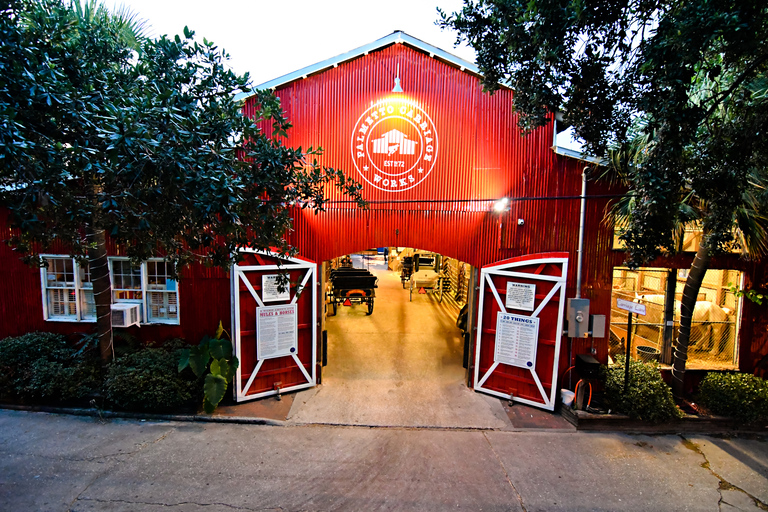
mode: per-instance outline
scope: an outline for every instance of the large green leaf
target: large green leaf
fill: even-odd
[[[217,328],[215,335],[216,340],[217,339],[221,339],[221,337],[224,331],[222,322],[220,321]]]
[[[218,339],[211,339],[209,342],[210,355],[214,358],[219,359],[230,359],[232,356],[232,346],[231,341],[225,338],[220,338]]]
[[[239,366],[239,361],[236,357],[232,357],[229,362],[229,368],[227,373],[227,377],[228,381],[230,381],[234,378],[235,374],[236,371]]]
[[[223,340],[219,339],[211,339],[209,343],[210,355],[215,359],[219,359],[224,358],[224,349],[222,345]]]
[[[227,339],[221,339],[221,343],[222,357],[225,359],[232,359],[233,355],[233,349],[231,341]]]
[[[202,347],[193,347],[190,349],[189,364],[196,376],[200,377],[204,374],[207,368],[210,357],[207,347]]]
[[[210,367],[210,373],[213,375],[220,375],[226,377],[226,370],[228,366],[226,360],[220,359],[212,359]],[[222,369],[222,362],[224,371],[223,373]]]
[[[205,399],[215,406],[221,401],[228,387],[228,381],[220,375],[207,374],[205,380],[204,387]]]
[[[180,372],[189,365],[190,359],[190,349],[183,349],[181,352],[178,365],[178,371]]]

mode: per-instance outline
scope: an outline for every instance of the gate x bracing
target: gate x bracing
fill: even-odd
[[[239,402],[312,387],[317,384],[318,325],[317,264],[300,258],[283,258],[273,253],[254,251],[242,251],[243,261],[232,267],[231,273],[233,342],[240,363],[235,380],[235,400]],[[289,284],[281,286],[281,274],[288,276]]]
[[[510,255],[576,249],[576,237],[568,222],[578,210],[575,202],[547,201],[543,207],[533,198],[576,197],[581,187],[582,162],[552,153],[554,130],[552,123],[523,137],[518,130],[511,88],[502,87],[493,97],[484,93],[477,67],[399,31],[360,48],[263,84],[258,88],[273,89],[293,126],[289,140],[293,147],[323,145],[322,165],[343,170],[360,183],[369,209],[357,209],[339,189],[328,184],[326,211],[317,214],[310,209],[296,209],[288,242],[306,258],[318,263],[364,248],[387,246],[421,248],[477,266],[504,259]],[[553,410],[567,260],[565,253],[549,254],[542,263],[530,263],[538,258],[525,257],[486,266],[479,299],[481,331],[477,344],[477,375],[475,389]],[[252,350],[254,355],[243,354],[242,377],[238,392],[245,398],[271,392],[270,378],[279,379],[285,391],[288,385],[309,387],[320,375],[316,368],[318,322],[322,318],[317,306],[302,311],[303,296],[298,301],[298,324],[310,325],[299,335],[298,354],[284,354],[265,361],[256,356],[255,312],[245,312],[237,320],[243,350]],[[263,308],[255,299],[260,290],[247,290],[247,271],[234,279],[241,308]],[[256,96],[246,99],[243,113],[258,120],[259,108]],[[527,347],[537,356],[521,362],[510,355]],[[504,272],[512,272],[519,282],[507,292]],[[534,295],[532,309],[513,308],[515,300],[529,308],[526,290]],[[499,212],[493,204],[505,197],[509,212]],[[504,313],[507,323],[496,329],[497,313]],[[509,206],[511,198],[532,199]],[[553,235],[537,236],[545,229]],[[538,332],[529,327],[538,322]]]
[[[499,262],[482,268],[480,273],[475,350],[474,390],[553,411],[556,403],[557,376],[563,324],[565,293],[568,264],[568,253],[547,253],[528,255]]]

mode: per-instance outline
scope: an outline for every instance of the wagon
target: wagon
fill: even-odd
[[[375,289],[377,285],[378,278],[366,270],[358,269],[339,269],[331,272],[331,290],[329,296],[329,300],[334,316],[337,312],[337,307],[339,303],[344,303],[348,301],[351,304],[367,304],[368,311],[367,315],[372,314],[374,307]]]
[[[400,277],[403,289],[407,288],[406,287],[406,283],[410,278],[413,272],[413,267],[414,263],[413,261],[413,257],[403,257],[401,265],[401,273]]]
[[[423,288],[426,293],[438,294],[438,302],[442,302],[443,292],[442,281],[444,278],[444,274],[429,270],[413,273],[410,278],[410,293],[409,300],[412,301],[412,298],[414,289],[419,290]]]

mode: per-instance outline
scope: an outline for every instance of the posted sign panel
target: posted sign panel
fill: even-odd
[[[641,315],[646,315],[646,307],[644,304],[636,303],[635,302],[622,299],[617,299],[617,308],[633,313]]]
[[[527,284],[508,281],[507,284],[505,302],[505,307],[511,309],[515,309],[527,311],[534,311],[536,286],[535,284]]]
[[[539,326],[539,318],[500,312],[497,315],[497,320],[495,340],[494,361],[509,365],[534,370],[535,366]]]
[[[297,332],[297,304],[292,305],[257,307],[257,358],[261,360],[287,356],[296,354],[298,341]]]
[[[262,275],[262,302],[290,300],[290,291],[287,282],[284,286],[284,290],[280,292],[278,284],[279,275],[275,274],[271,275]]]

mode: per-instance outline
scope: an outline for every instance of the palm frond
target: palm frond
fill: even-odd
[[[143,44],[148,38],[148,34],[151,27],[147,19],[139,18],[139,14],[124,4],[119,5],[113,12],[101,0],[71,0],[70,7],[78,23],[87,24],[98,24],[108,28],[114,32],[125,47],[140,52]]]
[[[734,219],[737,226],[737,242],[749,256],[756,258],[768,255],[768,169],[761,169],[753,172],[750,178],[750,186],[742,197],[742,206],[734,212]]]

